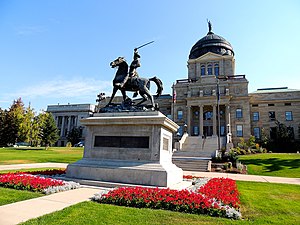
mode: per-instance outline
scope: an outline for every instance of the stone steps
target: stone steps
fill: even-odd
[[[177,157],[172,160],[175,165],[179,167],[185,171],[190,171],[203,172],[207,171],[207,168],[209,159],[205,159],[196,157]]]

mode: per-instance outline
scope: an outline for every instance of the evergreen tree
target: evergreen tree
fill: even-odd
[[[73,146],[80,141],[81,135],[80,129],[76,127],[75,127],[68,133],[67,138],[68,142],[71,142],[72,146]]]
[[[6,146],[6,141],[4,139],[4,127],[5,117],[6,111],[1,109],[0,107],[0,146]]]
[[[42,143],[46,146],[46,148],[50,146],[56,142],[59,138],[57,126],[56,127],[55,121],[51,113],[46,112],[39,115],[39,121],[41,130],[40,131],[40,135]]]
[[[23,137],[21,136],[20,138],[20,130],[21,124],[23,120],[25,111],[24,109],[24,105],[20,97],[19,99],[15,100],[10,108],[5,114],[4,119],[3,134],[6,144],[13,144],[20,141],[24,141]]]

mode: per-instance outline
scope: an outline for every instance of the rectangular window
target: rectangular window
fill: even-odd
[[[205,75],[205,66],[203,64],[201,67],[201,74],[202,76]]]
[[[258,104],[252,104],[252,107],[258,107]]]
[[[253,132],[254,132],[254,136],[256,139],[260,139],[260,128],[258,127],[254,127]]]
[[[237,137],[243,137],[243,126],[241,125],[237,125],[236,128],[236,133]]]
[[[292,121],[293,119],[292,112],[290,111],[286,111],[285,114],[286,121]]]
[[[276,120],[275,111],[269,111],[269,118],[271,121],[275,121]]]
[[[193,132],[195,136],[198,136],[199,134],[199,127],[198,126],[194,126],[193,128]]]
[[[268,106],[274,106],[274,104],[268,104]]]
[[[243,117],[242,110],[243,109],[236,109],[236,118],[242,118]]]
[[[291,106],[291,103],[286,103],[283,105],[287,106]]]
[[[183,118],[183,111],[182,110],[178,110],[177,115],[177,120],[182,120]]]
[[[259,121],[259,112],[253,112],[253,121]]]

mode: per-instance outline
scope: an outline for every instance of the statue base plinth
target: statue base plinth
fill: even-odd
[[[96,114],[92,117],[81,120],[81,123],[87,127],[87,133],[83,159],[67,166],[67,177],[71,178],[84,179],[151,186],[168,187],[183,181],[183,171],[172,163],[172,133],[177,131],[178,125],[156,110],[150,112],[133,112],[111,113],[102,113]]]

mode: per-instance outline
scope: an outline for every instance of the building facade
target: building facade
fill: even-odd
[[[86,135],[85,127],[81,125],[80,120],[81,119],[92,116],[95,109],[95,105],[91,104],[73,104],[61,105],[57,104],[59,105],[49,105],[47,108],[47,112],[51,112],[56,122],[56,124],[59,130],[59,134],[60,138],[59,139],[55,145],[58,146],[66,146],[67,142],[67,136],[70,131],[74,128],[78,128],[80,132],[81,140],[85,140],[85,133]]]
[[[187,64],[188,70],[188,77],[185,79],[177,80],[173,87],[174,99],[171,107],[173,119],[180,127],[179,132],[181,136],[186,126],[189,136],[215,136],[224,137],[223,146],[229,142],[237,143],[242,138],[248,139],[252,135],[260,139],[263,131],[272,138],[277,120],[287,126],[294,134],[294,139],[299,139],[300,123],[300,90],[293,90],[286,88],[274,88],[260,89],[252,93],[248,93],[248,81],[245,75],[235,75],[235,65],[234,52],[230,43],[222,37],[213,33],[210,26],[209,32],[192,47]]]

